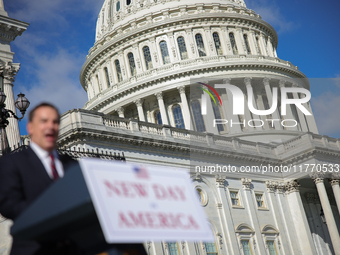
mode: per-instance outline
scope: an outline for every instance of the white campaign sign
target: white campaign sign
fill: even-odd
[[[107,243],[122,243],[143,242],[148,240],[159,241],[178,241],[182,240],[191,241],[202,241],[213,242],[214,240],[211,230],[192,184],[188,173],[184,171],[177,171],[173,169],[153,166],[143,167],[109,161],[104,161],[93,159],[81,159],[80,164],[87,185],[99,220]]]

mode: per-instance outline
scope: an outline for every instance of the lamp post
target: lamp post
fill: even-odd
[[[19,118],[14,112],[10,110],[5,108],[6,106],[5,104],[6,96],[3,91],[0,90],[0,133],[1,131],[0,142],[2,155],[4,155],[10,152],[11,150],[9,146],[9,145],[6,132],[6,128],[9,123],[8,118],[13,117],[18,120],[20,121],[24,116],[27,109],[29,107],[30,103],[26,97],[25,99],[25,95],[21,93],[19,94],[17,99],[15,102],[15,107],[21,112],[22,116],[22,117]]]

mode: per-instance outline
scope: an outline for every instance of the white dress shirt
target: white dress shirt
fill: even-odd
[[[39,146],[35,143],[31,141],[30,146],[32,150],[33,150],[40,160],[44,166],[47,173],[51,179],[54,179],[52,172],[51,163],[51,158],[49,155],[50,153],[46,151]],[[63,166],[60,160],[56,150],[53,150],[52,153],[54,157],[55,166],[57,171],[60,178],[64,176],[64,171]]]

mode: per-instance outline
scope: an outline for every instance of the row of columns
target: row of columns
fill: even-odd
[[[16,74],[19,70],[20,66],[19,64],[12,64],[8,63],[4,66],[1,66],[0,69],[1,76],[3,77],[3,91],[7,97],[6,98],[5,102],[6,106],[6,108],[16,113],[15,102],[13,90],[13,86],[14,78]],[[21,143],[19,127],[18,121],[14,118],[9,118],[9,124],[6,128],[6,131],[9,145],[12,149],[21,145]],[[1,84],[0,87],[1,89]]]
[[[291,105],[287,105],[287,114],[283,117],[280,113],[280,97],[277,97],[278,103],[276,110],[269,116],[265,115],[258,116],[252,113],[247,106],[247,98],[245,98],[245,113],[243,122],[240,122],[238,116],[233,114],[232,108],[233,96],[231,91],[227,90],[226,94],[222,94],[223,104],[220,109],[222,112],[222,117],[233,121],[234,125],[226,125],[225,128],[231,133],[238,133],[242,131],[242,125],[244,125],[248,131],[257,131],[273,129],[280,130],[285,129],[280,123],[286,119],[295,119],[301,128],[301,131],[318,133],[314,117],[312,116],[305,116],[300,110],[296,110],[298,115],[294,116]],[[185,90],[185,86],[181,86],[177,88],[181,99],[182,111],[183,118],[186,129],[194,129],[193,121],[191,117],[190,110]],[[217,127],[212,124],[215,117],[211,100],[206,100],[207,110],[207,114],[204,116],[206,123],[209,123],[206,127],[207,132],[215,134],[219,134]],[[170,124],[165,106],[162,92],[157,92],[155,95],[157,98],[163,124],[168,125]],[[263,83],[265,94],[270,108],[274,99],[273,94],[273,88],[270,84],[271,78],[264,78]],[[254,108],[258,109],[262,109],[266,108],[262,96],[264,95],[251,95]],[[143,106],[143,99],[137,99],[134,103],[136,104],[139,120],[146,121]],[[249,90],[254,91],[252,87],[252,78],[247,76],[244,80],[245,87],[251,89]],[[254,122],[249,124],[250,119],[258,119],[263,121],[264,126],[260,128],[259,123]],[[124,108],[120,106],[117,110],[119,117],[124,117]],[[281,88],[286,86],[286,81],[280,79],[279,86]],[[231,78],[222,80],[224,84],[228,84],[232,83]],[[298,126],[293,127],[286,127],[287,130],[298,130]],[[309,103],[303,105],[312,113]],[[294,99],[298,99],[299,95],[294,91],[293,96]],[[272,119],[276,121],[267,121],[267,119]],[[294,83],[293,86],[297,86]]]
[[[249,100],[245,97],[244,117],[241,123],[237,115],[234,115],[232,106],[233,100],[233,95],[229,89],[222,95],[223,105],[219,108],[221,113],[221,117],[236,124],[225,126],[229,133],[240,133],[244,128],[249,131],[257,131],[273,129],[278,130],[283,130],[284,128],[280,123],[285,120],[292,119],[297,121],[298,125],[294,127],[287,127],[284,129],[298,131],[298,126],[301,127],[301,131],[308,132],[318,133],[317,127],[313,116],[305,116],[300,110],[296,109],[297,115],[294,116],[291,105],[287,105],[287,113],[285,116],[281,116],[280,111],[280,96],[277,97],[278,104],[276,109],[270,116],[266,115],[258,116],[249,111],[247,100]],[[270,83],[271,82],[270,78],[263,78],[263,84],[265,95],[251,95],[254,108],[259,109],[263,109],[267,107],[264,103],[262,96],[266,96],[270,108],[272,106],[274,98],[273,93],[273,88]],[[182,112],[185,128],[192,130],[194,129],[193,121],[190,112],[190,108],[185,90],[185,86],[181,86],[177,88],[181,99]],[[207,107],[207,114],[203,116],[205,120],[207,133],[219,134],[217,126],[213,127],[213,122],[215,118],[213,107],[211,100],[205,100]],[[155,95],[157,99],[163,124],[168,125],[170,124],[163,97],[164,96],[163,92],[157,92]],[[143,99],[137,99],[134,103],[136,104],[139,120],[146,121],[146,120],[143,108]],[[252,78],[247,76],[244,80],[245,87],[254,92],[252,85]],[[124,108],[122,107],[116,109],[120,117],[124,117]],[[285,87],[287,82],[283,80],[279,80],[279,88]],[[260,126],[258,121],[251,123],[252,118],[260,120],[264,123],[263,127]],[[231,84],[232,80],[230,78],[222,80],[224,84]],[[297,100],[299,97],[298,93],[294,92],[292,97]],[[303,105],[312,113],[309,103]],[[272,119],[275,121],[267,121],[267,119]]]

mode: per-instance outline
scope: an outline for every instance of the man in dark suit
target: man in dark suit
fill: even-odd
[[[46,189],[55,181],[63,177],[65,169],[76,162],[71,159],[72,158],[59,156],[56,150],[56,143],[59,131],[60,116],[58,111],[53,105],[46,103],[42,103],[34,108],[29,115],[29,120],[27,126],[27,130],[31,138],[31,143],[29,148],[17,153],[11,154],[0,158],[0,213],[7,218],[14,220]],[[32,241],[23,241],[14,239],[10,255],[50,254],[54,252],[46,253],[46,247]]]

